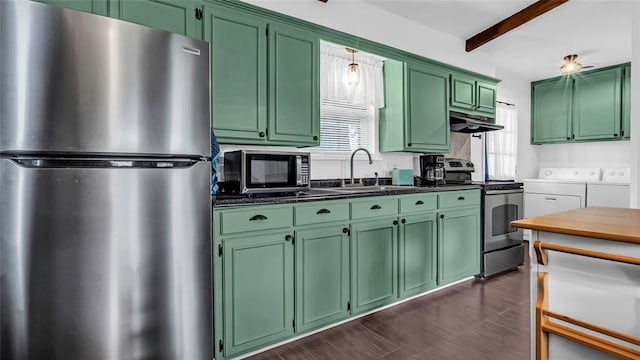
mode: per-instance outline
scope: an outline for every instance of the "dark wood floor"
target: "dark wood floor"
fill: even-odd
[[[485,280],[471,280],[364,317],[265,352],[249,358],[253,360],[273,359],[278,360],[298,359],[313,360],[336,359],[413,359],[466,360],[470,359],[487,360],[525,360],[530,358],[529,276],[528,263],[520,269]]]

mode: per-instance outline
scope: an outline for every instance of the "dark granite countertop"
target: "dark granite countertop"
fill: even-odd
[[[461,190],[480,189],[480,185],[454,185],[432,186],[421,187],[417,186],[390,186],[384,185],[378,188],[366,186],[358,189],[350,188],[313,188],[309,191],[303,192],[297,194],[280,194],[282,195],[269,194],[248,196],[246,195],[222,195],[212,196],[212,206],[217,208],[261,204],[276,204],[299,203],[314,201],[318,201],[378,196],[388,196],[430,192],[437,192]]]

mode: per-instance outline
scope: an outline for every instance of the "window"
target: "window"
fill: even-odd
[[[505,126],[503,130],[488,132],[486,134],[486,161],[487,171],[485,177],[492,180],[516,180],[517,140],[517,111],[514,106],[498,103],[496,111],[496,123]]]
[[[347,83],[347,70],[352,60],[352,54],[343,46],[328,43],[323,41],[320,47],[320,93],[321,97],[320,110],[320,146],[310,150],[336,154],[347,154],[360,147],[365,147],[372,153],[376,153],[376,115],[379,108],[384,106],[384,95],[382,67],[384,58],[361,52],[356,52],[353,61],[358,64],[360,71],[360,82],[354,86]]]

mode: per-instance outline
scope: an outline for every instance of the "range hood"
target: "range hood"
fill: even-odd
[[[504,128],[502,125],[495,124],[495,120],[491,118],[471,115],[453,111],[450,111],[450,129],[452,132],[473,133],[500,130]]]

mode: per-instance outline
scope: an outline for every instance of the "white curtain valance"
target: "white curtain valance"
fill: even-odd
[[[384,107],[384,97],[383,58],[370,54],[359,52],[355,53],[355,63],[359,64],[360,74],[360,82],[356,85],[349,85],[347,81],[347,76],[348,66],[352,61],[351,53],[347,52],[345,47],[324,42],[320,43],[320,94],[322,99],[345,101],[353,104],[372,105],[378,108]]]

